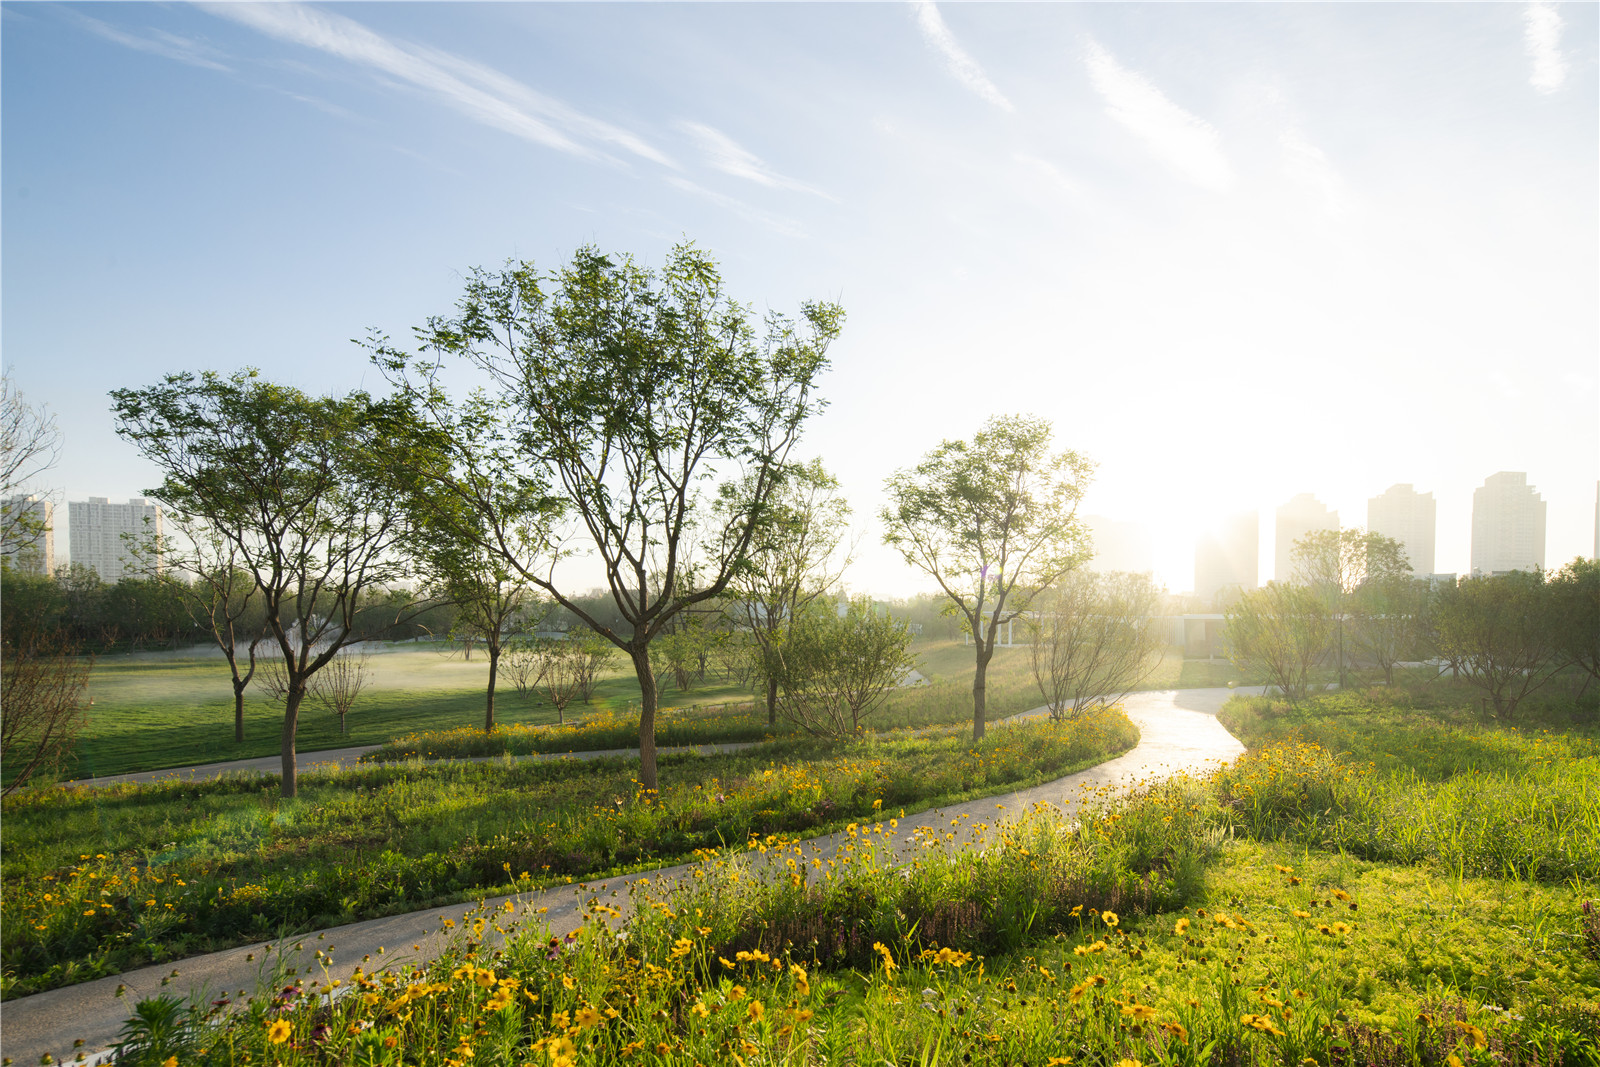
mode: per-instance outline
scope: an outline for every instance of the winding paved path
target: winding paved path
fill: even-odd
[[[1086,792],[1125,789],[1132,784],[1231,760],[1245,749],[1216,721],[1216,714],[1233,690],[1219,688],[1137,693],[1124,699],[1124,708],[1141,729],[1141,743],[1123,755],[1073,775],[1024,790],[921,813],[900,820],[899,837],[905,849],[918,829],[946,831],[954,820],[994,823],[998,805],[1011,813],[1049,802],[1070,815]],[[252,992],[263,977],[268,946],[257,944],[151,967],[6,1002],[0,1006],[0,1048],[18,1065],[37,1064],[46,1052],[63,1064],[73,1059],[73,1039],[82,1039],[87,1051],[110,1046],[137,1000],[166,992],[210,991],[208,998]],[[368,971],[380,960],[391,964],[434,957],[452,940],[440,921],[447,916],[458,919],[477,905],[456,905],[360,922],[285,940],[276,948],[301,974],[322,972],[318,952],[329,958],[326,977],[344,979],[369,956]],[[543,918],[558,935],[579,925],[580,891],[570,887],[488,899],[490,908],[510,902],[517,909],[548,908]],[[805,846],[814,853],[831,854],[852,841],[842,832],[811,839]],[[684,863],[648,873],[657,887],[681,876],[693,866]],[[590,890],[620,888],[636,874],[590,884]],[[1006,721],[1040,717],[1045,709],[1036,709]],[[119,985],[127,988],[123,1000],[114,995]]]

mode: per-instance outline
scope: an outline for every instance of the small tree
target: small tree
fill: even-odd
[[[580,695],[583,684],[583,672],[587,654],[575,641],[561,639],[541,638],[534,642],[538,658],[537,680],[539,686],[547,701],[557,710],[559,723],[564,723],[564,708]]]
[[[776,653],[793,624],[813,602],[836,584],[850,562],[849,553],[838,550],[851,514],[836,479],[823,468],[819,459],[789,468],[768,506],[744,564],[736,570],[729,584],[731,620],[756,644],[755,664],[774,664]],[[777,722],[778,674],[767,669],[763,678],[769,725]],[[722,510],[736,510],[744,487],[734,484],[720,503]]]
[[[1148,575],[1120,573],[1104,575],[1077,570],[1068,574],[1040,603],[1040,609],[1029,621],[1032,673],[1055,720],[1080,717],[1093,703],[1115,703],[1131,691],[1158,665],[1162,638],[1156,618],[1162,594]]]
[[[1552,593],[1541,572],[1535,570],[1464,578],[1455,586],[1441,589],[1435,615],[1437,639],[1444,656],[1464,665],[1467,679],[1485,692],[1497,719],[1510,721],[1519,702],[1545,685],[1557,674],[1562,663]]]
[[[968,441],[945,441],[914,469],[899,471],[885,483],[891,503],[881,514],[885,542],[899,549],[907,562],[933,577],[973,635],[975,654],[973,737],[981,740],[985,727],[986,674],[1001,628],[1030,608],[1032,599],[1089,556],[1089,537],[1075,510],[1090,477],[1091,463],[1073,451],[1049,452],[1052,432],[1048,420],[1018,416],[993,417]]]
[[[0,795],[11,793],[39,773],[59,769],[70,753],[84,721],[83,703],[93,659],[79,655],[79,650],[56,632],[20,634],[0,645],[0,762],[11,775]]]
[[[908,650],[912,636],[902,620],[875,612],[869,598],[855,597],[842,616],[829,604],[813,605],[791,629],[787,638],[777,648],[779,687],[778,710],[783,717],[817,736],[855,736],[863,732],[865,719],[880,706],[884,698],[914,670],[915,658]]]
[[[534,638],[519,636],[509,641],[504,651],[501,670],[520,696],[526,699],[533,695],[539,683],[540,653]]]
[[[1291,555],[1294,580],[1322,598],[1326,610],[1334,622],[1334,648],[1341,687],[1346,681],[1346,620],[1358,610],[1358,592],[1366,587],[1374,591],[1368,601],[1382,601],[1380,590],[1387,590],[1389,599],[1398,600],[1398,588],[1411,577],[1410,565],[1399,542],[1390,537],[1356,528],[1312,531],[1294,544]]]
[[[585,704],[591,704],[600,676],[614,667],[617,649],[608,641],[585,626],[568,631],[568,640],[576,645],[578,698]]]
[[[1226,615],[1224,635],[1232,661],[1243,668],[1252,668],[1266,675],[1291,703],[1299,703],[1308,695],[1312,671],[1329,657],[1335,623],[1324,599],[1303,586],[1274,582],[1263,588],[1244,592]]]
[[[338,716],[340,735],[347,735],[347,715],[356,700],[371,680],[370,655],[365,651],[345,646],[317,673],[312,684],[312,693],[319,703]]]
[[[1428,612],[1431,588],[1427,581],[1408,577],[1393,577],[1363,583],[1348,600],[1351,642],[1364,659],[1383,671],[1386,683],[1392,685],[1394,681],[1394,668],[1399,662],[1417,657],[1426,639]]]
[[[1563,660],[1585,672],[1584,692],[1592,680],[1600,679],[1600,560],[1576,558],[1552,576],[1549,589],[1553,602],[1557,646]]]

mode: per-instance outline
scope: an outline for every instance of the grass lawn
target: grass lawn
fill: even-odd
[[[127,785],[98,790],[27,790],[7,798],[0,926],[6,996],[20,995],[168,959],[277,935],[677,860],[763,834],[817,832],[888,810],[911,810],[1036,784],[1091,765],[1136,744],[1138,733],[1120,711],[1070,723],[1025,725],[996,731],[975,747],[960,729],[902,741],[780,741],[733,755],[662,757],[659,797],[638,794],[637,760],[559,761],[520,764],[390,765],[303,776],[296,799],[281,800],[275,778]]]
[[[276,755],[280,746],[282,709],[252,690],[247,697],[245,742],[234,743],[231,683],[221,655],[143,654],[106,656],[95,663],[88,693],[94,701],[65,777],[80,778]],[[568,718],[609,721],[612,728],[586,740],[537,738],[515,745],[481,735],[487,664],[480,650],[471,661],[412,646],[394,646],[372,657],[373,683],[350,712],[348,735],[338,734],[336,715],[311,702],[302,707],[296,747],[302,753],[367,744],[382,744],[403,736],[458,731],[461,755],[508,751],[568,751],[591,744],[604,748],[636,745],[637,684],[630,670],[615,670],[601,682],[594,704],[570,706]],[[970,722],[974,649],[958,640],[920,643],[914,647],[929,685],[893,694],[870,723],[877,730]],[[749,691],[715,680],[682,694],[668,685],[661,695],[664,723],[683,718],[675,732],[660,738],[662,744],[754,740],[793,732],[786,723],[770,729],[759,712],[730,706],[750,701]],[[1042,700],[1030,673],[1027,647],[997,648],[988,679],[988,718],[992,720],[1039,706]],[[1215,686],[1252,681],[1228,663],[1186,660],[1169,650],[1141,689]],[[503,726],[540,726],[556,722],[555,711],[545,703],[520,696],[502,677],[496,699],[496,721]],[[440,755],[457,749],[432,746]]]
[[[575,940],[553,944],[536,927],[493,950],[469,930],[456,951],[424,967],[357,976],[354,995],[320,1007],[317,984],[257,995],[239,1015],[198,1027],[181,1050],[200,1063],[412,1063],[406,1050],[434,1049],[444,1065],[693,1063],[830,1064],[1230,1065],[1591,1067],[1600,1061],[1600,855],[1577,847],[1600,802],[1600,755],[1589,737],[1481,726],[1445,706],[1408,707],[1402,693],[1380,699],[1349,693],[1290,714],[1240,700],[1229,711],[1252,747],[1234,766],[1209,777],[1174,779],[1087,815],[1076,828],[1035,812],[978,848],[951,854],[932,841],[909,866],[891,867],[872,826],[847,864],[782,876],[781,853],[727,850],[707,861],[691,888],[662,903],[636,882],[627,939],[614,935],[600,900]],[[1427,815],[1432,828],[1397,850],[1399,823]],[[748,878],[752,863],[771,863],[780,877]],[[1529,795],[1553,802],[1530,810]]]

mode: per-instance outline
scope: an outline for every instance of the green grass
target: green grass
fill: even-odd
[[[15,794],[5,802],[4,900],[0,902],[5,996],[21,995],[153,962],[295,931],[667,862],[760,834],[816,832],[887,809],[914,809],[1036,784],[1093,764],[1136,743],[1138,733],[1119,711],[1069,724],[1033,724],[1000,730],[975,747],[959,732],[899,741],[777,742],[746,753],[662,758],[660,796],[639,794],[636,760],[437,765],[399,764],[303,776],[297,799],[281,800],[275,778],[127,785],[94,791],[36,790]]]
[[[80,778],[276,755],[281,745],[282,709],[253,690],[247,694],[245,742],[234,742],[232,689],[226,665],[221,658],[140,655],[104,657],[95,663],[88,692],[94,701],[65,777]],[[487,663],[480,651],[468,662],[432,651],[389,651],[371,657],[375,684],[359,698],[348,718],[349,734],[339,735],[336,715],[311,702],[303,706],[296,740],[299,753],[385,742],[407,732],[483,725]],[[638,706],[639,690],[632,673],[616,671],[600,682],[593,705],[569,705],[568,718]],[[547,703],[522,698],[502,677],[496,700],[497,723],[530,725],[556,722],[556,713]],[[706,685],[687,694],[664,693],[663,706],[717,704],[749,697],[747,693],[729,685]]]
[[[1522,865],[1476,867],[1445,847],[1371,858],[1307,827],[1334,817],[1376,839],[1400,802],[1413,821],[1469,824],[1488,808],[1464,782],[1495,798],[1533,789],[1572,812],[1594,804],[1593,742],[1581,737],[1482,728],[1435,709],[1345,694],[1289,715],[1239,700],[1228,711],[1252,739],[1250,757],[1209,779],[1177,778],[1087,813],[1076,827],[1040,811],[1004,828],[962,826],[951,832],[986,836],[986,847],[951,853],[930,839],[908,866],[891,863],[883,825],[862,826],[856,850],[831,864],[799,842],[764,840],[762,853],[730,848],[707,860],[691,888],[659,902],[635,882],[627,940],[610,933],[608,905],[592,898],[585,927],[570,944],[552,946],[536,927],[491,951],[472,924],[455,951],[425,967],[356,978],[357,995],[317,1008],[315,981],[285,997],[259,994],[238,1017],[195,1029],[189,1055],[201,1062],[413,1063],[406,1050],[431,1049],[444,1065],[597,1063],[1008,1064],[1355,1065],[1591,1067],[1600,1060],[1600,896],[1574,838],[1548,822],[1527,834]]]

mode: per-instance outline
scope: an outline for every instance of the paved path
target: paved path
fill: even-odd
[[[1132,694],[1123,704],[1141,730],[1141,742],[1129,752],[1090,769],[1036,787],[917,814],[899,821],[900,845],[907,850],[917,829],[946,831],[953,820],[995,823],[998,804],[1015,813],[1045,801],[1071,814],[1086,791],[1126,789],[1132,783],[1228,761],[1244,751],[1243,746],[1216,721],[1215,714],[1235,689],[1195,689]],[[6,1002],[0,1008],[4,1053],[18,1065],[37,1064],[47,1051],[59,1062],[71,1061],[74,1039],[83,1038],[86,1050],[102,1049],[111,1044],[137,1000],[166,992],[209,991],[210,997],[253,992],[259,980],[270,976],[263,963],[272,958],[265,945],[257,944],[151,967]],[[350,924],[281,942],[276,948],[286,966],[321,975],[325,958],[327,977],[347,979],[355,967],[433,958],[447,946],[453,935],[441,927],[444,916],[458,920],[474,906],[462,904]],[[540,918],[558,935],[576,929],[580,918],[578,890],[567,888],[490,898],[490,908],[510,902],[518,910],[548,908]],[[807,849],[827,856],[852,841],[842,832],[807,841]],[[692,865],[682,864],[648,873],[657,888],[682,876]],[[640,876],[636,874],[588,884],[607,893]],[[1045,713],[1038,709],[1013,718],[1035,718]],[[114,995],[119,985],[127,988],[123,1000]]]

